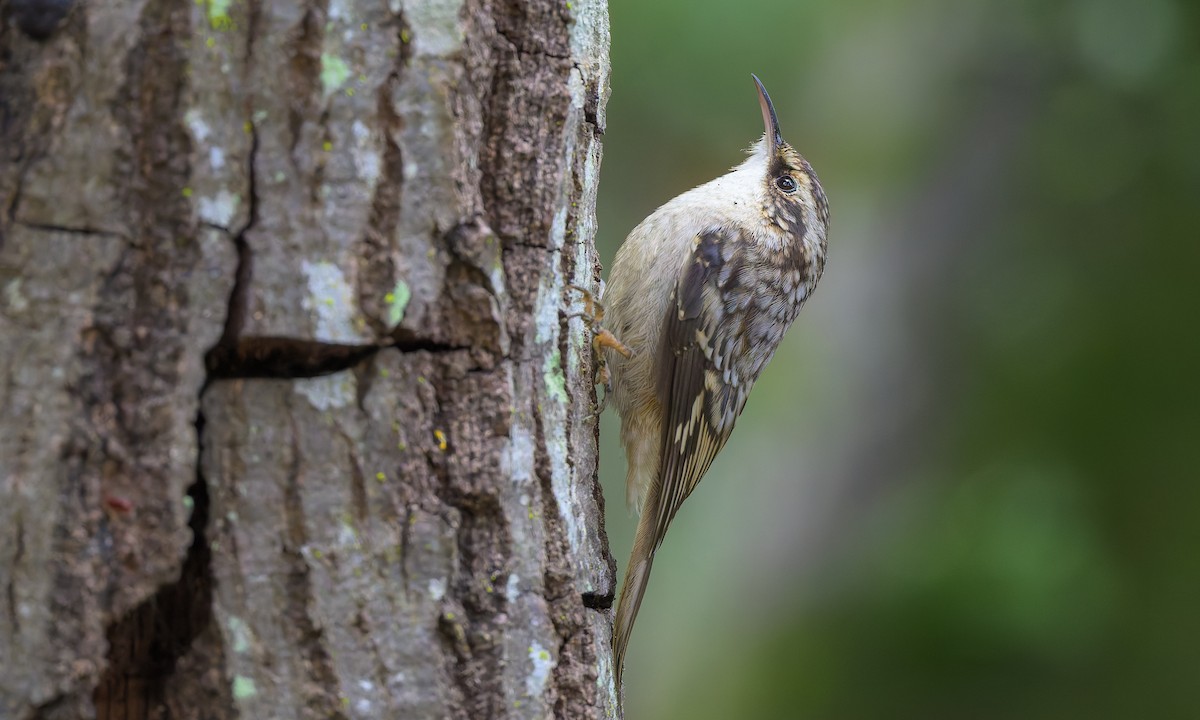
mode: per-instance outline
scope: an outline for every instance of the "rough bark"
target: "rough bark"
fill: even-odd
[[[608,76],[606,7],[602,0],[295,0],[129,0],[83,3],[0,0],[0,556],[0,718],[404,718],[616,717],[608,644],[614,573],[603,530],[589,340],[581,320],[568,318],[570,284],[595,286],[594,208]]]

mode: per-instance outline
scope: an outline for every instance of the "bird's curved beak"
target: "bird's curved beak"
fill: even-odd
[[[776,113],[771,100],[764,86],[757,76],[752,73],[752,77],[757,87],[759,99],[768,145],[768,156],[773,156],[783,142]]]

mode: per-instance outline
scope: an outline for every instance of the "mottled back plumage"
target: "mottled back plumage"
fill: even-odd
[[[766,132],[747,160],[725,175],[681,195],[659,208],[630,233],[617,255],[604,299],[608,328],[636,353],[630,359],[611,352],[607,357],[613,380],[613,401],[622,419],[621,438],[628,457],[627,493],[630,505],[641,515],[616,614],[614,648],[618,689],[628,641],[645,589],[653,559],[676,512],[696,486],[728,439],[754,384],[823,272],[829,207],[811,166],[781,139],[771,103],[757,78]]]

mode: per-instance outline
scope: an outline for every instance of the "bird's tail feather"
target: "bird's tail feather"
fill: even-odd
[[[619,596],[615,618],[613,641],[616,685],[619,695],[621,691],[624,660],[631,632],[645,592],[654,557],[654,541],[655,537],[653,513],[642,513],[622,588]]]

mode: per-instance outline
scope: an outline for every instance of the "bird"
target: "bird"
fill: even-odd
[[[829,203],[811,164],[782,137],[775,109],[763,83],[753,74],[764,125],[764,136],[750,147],[747,158],[724,175],[681,194],[658,208],[631,231],[616,254],[601,300],[605,327],[593,327],[612,388],[606,393],[620,417],[620,438],[627,457],[627,502],[640,517],[614,619],[613,650],[616,689],[621,692],[625,656],[656,553],[682,503],[691,494],[729,438],[753,386],[824,272]]]

